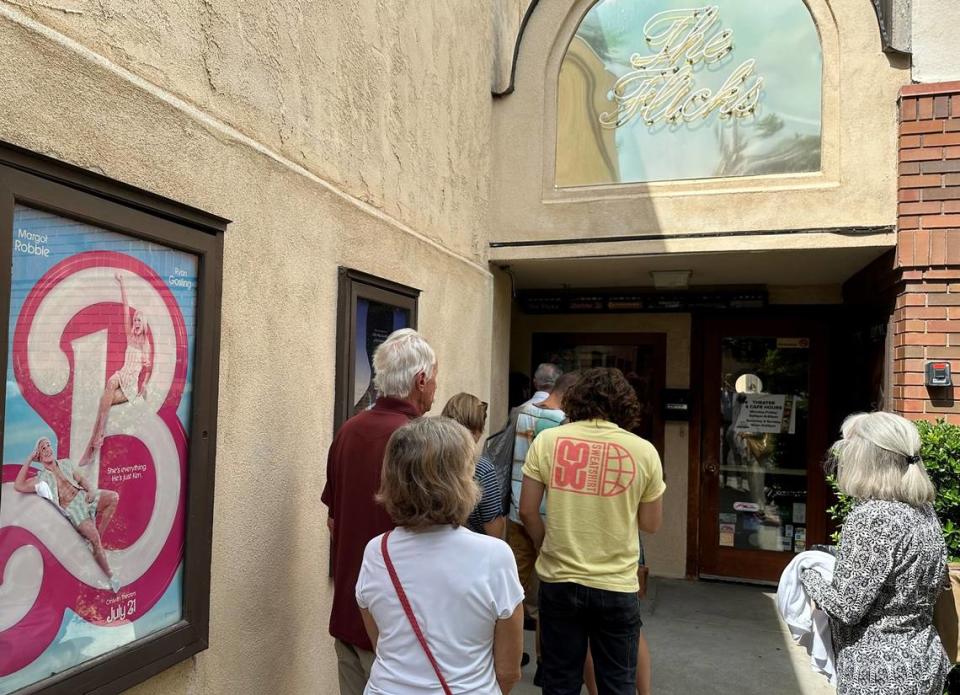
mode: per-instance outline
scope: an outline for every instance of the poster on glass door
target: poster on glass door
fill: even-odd
[[[0,695],[13,692],[181,621],[185,499],[197,298],[198,260],[192,254],[20,205],[15,208],[0,511]]]

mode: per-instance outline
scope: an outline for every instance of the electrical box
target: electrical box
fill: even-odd
[[[949,362],[943,361],[931,361],[926,363],[925,376],[925,386],[935,388],[952,386],[952,381],[951,366]]]

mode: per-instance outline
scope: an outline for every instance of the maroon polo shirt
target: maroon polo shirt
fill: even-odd
[[[366,544],[373,538],[393,528],[394,524],[382,506],[375,502],[374,497],[380,486],[382,466],[386,445],[393,432],[420,415],[411,403],[396,398],[380,397],[372,408],[356,415],[347,421],[336,434],[328,454],[326,484],[320,500],[329,507],[329,516],[334,520],[333,547],[334,598],[329,627],[330,634],[339,640],[371,652],[372,645],[364,628],[355,596],[355,590]]]

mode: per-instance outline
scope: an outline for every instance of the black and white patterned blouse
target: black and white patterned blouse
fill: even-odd
[[[813,601],[830,616],[840,695],[895,693],[899,695],[941,695],[950,665],[932,621],[935,603],[946,581],[947,553],[940,524],[931,508],[918,509],[904,503],[872,500],[858,503],[844,522],[833,582],[827,583],[817,571],[807,570],[800,579]]]

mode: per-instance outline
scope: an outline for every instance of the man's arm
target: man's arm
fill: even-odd
[[[82,489],[86,491],[86,500],[88,503],[93,501],[94,494],[97,492],[96,488],[91,485],[86,477],[78,471],[74,469],[73,476]]]
[[[496,538],[503,539],[506,525],[504,516],[499,516],[483,524],[485,534]]]
[[[640,503],[638,509],[638,526],[639,530],[647,533],[656,533],[660,528],[662,521],[662,496],[653,501]]]
[[[542,545],[545,534],[545,527],[540,513],[540,509],[545,490],[543,483],[528,476],[524,475],[522,483],[519,507],[519,516],[525,530],[538,550]]]
[[[36,450],[34,450],[23,464],[18,472],[14,485],[16,491],[22,493],[36,493],[37,476],[27,478],[27,475],[36,456]]]

